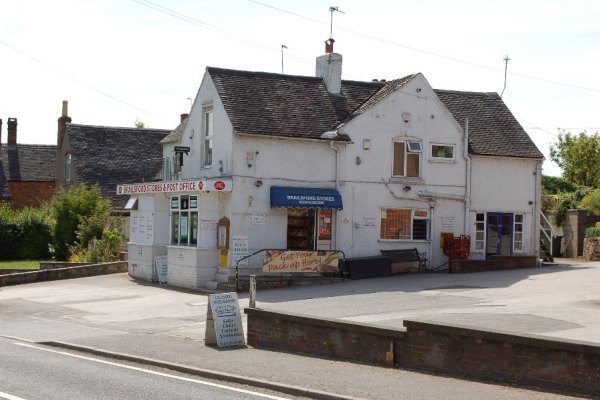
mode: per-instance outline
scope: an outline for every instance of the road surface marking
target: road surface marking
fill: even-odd
[[[26,400],[20,397],[2,392],[0,392],[0,398],[8,400]]]
[[[16,345],[67,356],[91,361],[99,363],[136,371],[155,375],[204,385],[222,389],[251,395],[274,400],[289,400],[288,398],[280,397],[247,390],[195,379],[154,371],[150,370],[116,363],[84,356],[69,353],[45,348],[23,343],[15,343]],[[14,400],[23,400],[25,399],[14,398]],[[13,400],[13,398],[9,398],[9,400]]]

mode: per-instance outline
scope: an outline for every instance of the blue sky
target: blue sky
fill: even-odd
[[[575,133],[585,130],[590,134],[600,130],[600,75],[597,71],[600,59],[600,4],[597,0],[546,1],[396,0],[282,1],[272,0],[53,0],[22,0],[0,2],[0,61],[0,118],[17,117],[19,124],[19,143],[52,143],[56,142],[56,120],[60,115],[62,100],[69,100],[69,113],[75,123],[132,127],[137,118],[152,127],[172,129],[177,125],[180,113],[189,112],[191,98],[195,97],[206,66],[281,73],[282,43],[289,48],[284,50],[284,73],[313,76],[315,58],[323,53],[330,30],[329,6],[336,6],[345,13],[334,13],[333,31],[335,50],[344,56],[343,78],[357,80],[392,79],[418,72],[422,72],[434,88],[502,93],[504,78],[504,56],[509,55],[507,85],[503,98],[545,156],[560,127]],[[547,160],[543,173],[559,176],[560,170]],[[4,124],[2,142],[6,141],[6,128]]]

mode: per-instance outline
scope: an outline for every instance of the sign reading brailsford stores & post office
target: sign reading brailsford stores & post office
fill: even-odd
[[[237,295],[235,292],[227,293],[213,294],[209,295],[209,299],[206,326],[205,345],[215,344],[219,347],[241,346],[245,345],[245,340]]]

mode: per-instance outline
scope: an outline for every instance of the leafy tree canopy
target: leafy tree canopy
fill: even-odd
[[[550,146],[550,159],[563,169],[563,178],[568,182],[577,186],[600,187],[600,137],[597,132],[593,135],[587,135],[586,131],[573,136],[571,133],[559,132],[557,142]]]
[[[542,186],[543,194],[550,195],[568,192],[574,192],[577,188],[576,186],[568,182],[562,177],[549,176],[543,175],[542,178]]]

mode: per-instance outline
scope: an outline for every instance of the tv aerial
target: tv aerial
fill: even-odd
[[[345,12],[341,10],[336,6],[331,6],[329,9],[331,15],[330,20],[330,38],[332,38],[333,17],[334,12],[338,12],[344,14],[345,14]]]

